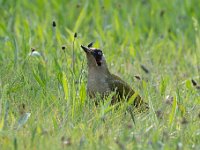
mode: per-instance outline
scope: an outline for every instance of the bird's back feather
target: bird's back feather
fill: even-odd
[[[113,74],[110,75],[112,76],[108,79],[111,81],[107,81],[111,83],[110,86],[110,87],[112,91],[116,91],[117,95],[118,95],[117,100],[118,101],[125,98],[125,99],[129,100],[135,93],[135,91],[124,81],[119,77]],[[141,106],[146,108],[144,109],[148,108],[148,104],[144,102],[140,96],[141,95],[137,95],[133,102],[133,104],[135,107],[139,107]],[[114,104],[116,101],[116,97],[113,101]]]

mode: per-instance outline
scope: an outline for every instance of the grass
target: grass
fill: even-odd
[[[199,13],[200,5],[199,1],[181,0],[168,0],[158,1],[154,0],[130,1],[125,2],[117,1],[84,1],[72,0],[66,1],[62,0],[52,1],[10,1],[0,0],[0,123],[0,149],[61,149],[65,148],[74,149],[200,149],[200,92],[198,87],[200,83],[200,31],[199,23],[200,17]],[[150,105],[150,110],[148,114],[140,114],[134,117],[136,124],[134,125],[129,114],[125,113],[125,103],[120,106],[118,110],[112,109],[110,105],[102,104],[98,107],[86,96],[87,68],[86,58],[80,47],[81,44],[86,45],[95,40],[94,46],[103,49],[111,72],[120,76],[138,91],[141,95]],[[38,51],[41,56],[30,55],[31,47]],[[57,27],[51,26],[54,20]],[[73,37],[76,32],[78,37]],[[133,76],[138,76],[139,80]]]

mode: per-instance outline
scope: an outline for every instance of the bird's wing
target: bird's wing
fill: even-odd
[[[142,110],[144,106],[146,110],[146,107],[148,110],[148,104],[142,100],[143,99],[139,96],[141,95],[136,95],[136,97],[134,97],[135,93],[135,91],[124,81],[119,77],[115,75],[112,75],[110,79],[111,81],[110,80],[111,86],[111,88],[114,92],[116,89],[116,91],[119,95],[120,98],[124,98],[124,97],[128,99],[126,100],[130,100],[132,97],[133,95],[134,99],[133,104],[135,107],[142,107]]]
[[[115,75],[112,74],[109,82],[111,83],[110,86],[111,86],[110,88],[114,91],[115,91],[119,94],[120,98],[123,98],[124,97],[128,99],[135,93],[133,89],[124,81],[119,77]]]

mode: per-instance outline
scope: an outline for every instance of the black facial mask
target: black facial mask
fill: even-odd
[[[101,62],[103,54],[101,50],[95,49],[97,50],[93,50],[92,54],[94,57],[98,66],[101,66]]]

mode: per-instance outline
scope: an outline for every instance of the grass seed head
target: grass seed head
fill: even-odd
[[[141,77],[137,75],[133,76],[138,80],[141,80]]]
[[[52,23],[53,28],[54,27],[56,27],[56,22],[54,20]]]
[[[197,86],[197,85],[196,81],[192,79],[191,81],[193,85],[193,86]]]
[[[63,51],[66,49],[66,46],[62,45],[64,46],[61,47]]]
[[[74,35],[74,38],[77,38],[77,33],[75,31]]]
[[[149,72],[149,70],[143,65],[141,65],[142,70],[146,73],[148,74]]]
[[[92,42],[88,44],[88,48],[92,47],[94,43],[95,42]]]
[[[35,48],[31,48],[31,52],[34,52],[35,50]]]

